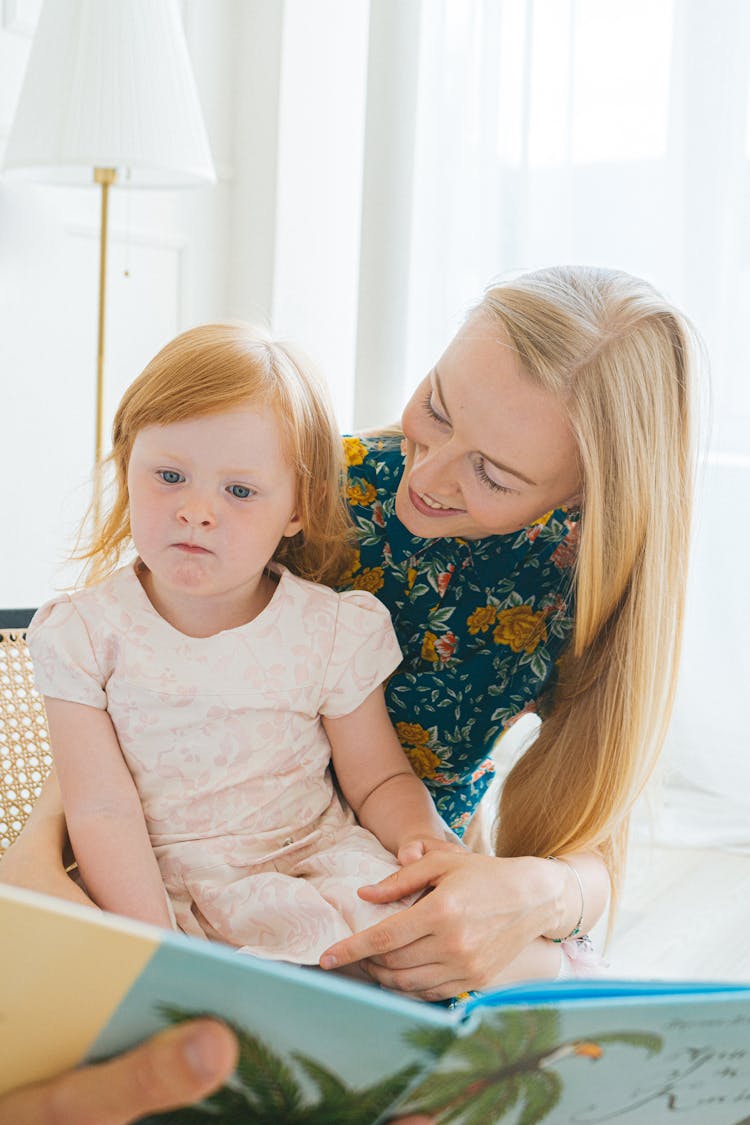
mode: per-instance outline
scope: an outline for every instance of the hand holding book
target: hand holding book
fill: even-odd
[[[109,1061],[64,1072],[46,1081],[27,1086],[0,1097],[0,1120],[13,1122],[17,1125],[43,1125],[47,1122],[74,1121],[81,1125],[128,1125],[147,1114],[163,1112],[194,1103],[214,1092],[229,1076],[237,1065],[238,1047],[236,1038],[227,1027],[215,1020],[201,1019],[167,1028],[129,1051]]]

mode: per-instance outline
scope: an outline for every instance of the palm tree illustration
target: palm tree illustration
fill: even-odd
[[[238,1027],[232,1026],[240,1045],[238,1065],[235,1073],[228,1083],[198,1105],[150,1116],[144,1120],[144,1125],[261,1125],[370,1125],[393,1103],[401,1097],[423,1068],[419,1063],[408,1065],[377,1083],[363,1088],[353,1088],[344,1083],[336,1074],[307,1056],[293,1052],[287,1062],[264,1044],[260,1039]],[[178,1023],[202,1014],[164,1007],[159,1010],[171,1023]],[[301,1081],[303,1074],[308,1082]]]
[[[563,1089],[563,1079],[554,1067],[566,1058],[585,1058],[594,1061],[603,1056],[605,1044],[618,1043],[641,1048],[652,1054],[661,1050],[662,1037],[646,1032],[610,1032],[598,1034],[591,1039],[578,1039],[560,1042],[560,1023],[558,1013],[551,1009],[507,1011],[486,1017],[475,1032],[465,1037],[453,1038],[453,1033],[441,1030],[421,1029],[408,1034],[409,1041],[440,1060],[433,1071],[413,1090],[398,1108],[404,1112],[428,1114],[441,1123],[459,1122],[463,1125],[484,1125],[500,1121],[517,1106],[517,1125],[535,1125],[546,1117],[559,1102]]]

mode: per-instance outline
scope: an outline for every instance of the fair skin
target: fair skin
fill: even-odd
[[[525,380],[511,351],[496,346],[503,332],[475,315],[459,333],[405,409],[406,469],[396,497],[398,517],[412,533],[429,538],[456,534],[469,538],[522,528],[552,508],[578,499],[580,488],[576,450],[563,405]],[[539,936],[564,937],[577,922],[580,900],[575,879],[564,865],[530,857],[507,860],[427,845],[424,856],[380,884],[359,891],[369,901],[393,901],[413,891],[432,890],[415,905],[327,951],[329,965],[359,962],[375,981],[417,997],[439,999],[498,982],[513,969],[513,961],[530,955],[548,958],[546,975],[557,973],[557,949]],[[51,783],[44,831],[37,823],[4,860],[3,878],[70,896],[74,886],[59,866],[60,842],[65,823]],[[598,854],[581,852],[568,856],[582,878],[586,907],[581,929],[590,929],[604,911],[610,887],[606,868]],[[508,492],[496,490],[483,481],[480,470]],[[431,418],[426,407],[427,395],[438,418]]]
[[[141,430],[133,443],[127,475],[132,537],[141,561],[139,575],[148,598],[161,617],[182,634],[199,638],[242,626],[257,617],[269,603],[277,586],[266,569],[281,539],[298,533],[295,472],[288,460],[278,419],[270,407],[257,405]],[[171,924],[166,895],[133,779],[122,754],[114,727],[107,711],[59,699],[45,698],[55,763],[71,839],[83,880],[94,901],[103,908],[165,927]],[[428,845],[442,843],[447,832],[427,792],[410,767],[389,720],[381,687],[377,689],[351,715],[321,718],[331,745],[331,756],[341,790],[363,826],[403,861],[420,856]]]
[[[525,378],[517,356],[503,328],[475,314],[453,340],[437,364],[417,388],[403,412],[402,425],[406,440],[406,467],[395,498],[398,518],[415,535],[427,538],[446,536],[470,539],[520,530],[551,509],[576,502],[580,487],[576,442],[566,415],[557,399]]]

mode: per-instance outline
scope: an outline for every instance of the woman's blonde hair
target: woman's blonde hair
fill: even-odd
[[[239,408],[246,404],[272,407],[278,418],[287,455],[297,479],[297,510],[302,528],[296,536],[282,539],[273,557],[296,574],[313,581],[333,584],[349,563],[353,533],[343,492],[343,446],[327,391],[308,360],[285,343],[271,338],[264,330],[240,323],[202,325],[182,333],[165,346],[151,361],[126,391],[114,416],[110,462],[114,472],[112,503],[99,528],[94,528],[89,544],[74,556],[87,561],[86,584],[96,583],[111,573],[132,541],[127,484],[128,464],[135,437],[145,427],[168,424]]]
[[[537,738],[512,769],[503,787],[495,848],[500,855],[552,855],[584,848],[598,848],[608,863],[616,895],[623,869],[630,809],[649,776],[662,747],[673,704],[682,634],[694,478],[693,381],[697,340],[688,322],[647,283],[620,272],[584,267],[560,267],[538,271],[489,289],[475,312],[503,324],[529,378],[562,398],[577,439],[582,479],[580,542],[573,578],[574,624],[571,643],[558,664],[556,682]]]

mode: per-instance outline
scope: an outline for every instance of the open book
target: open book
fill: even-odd
[[[432,1115],[438,1122],[573,1125],[620,1122],[624,1125],[737,1125],[750,1120],[750,986],[726,984],[594,981],[516,986],[499,990],[452,1012],[318,970],[252,958],[212,944],[28,892],[0,886],[0,1090],[48,1076],[81,1061],[101,1059],[131,1046],[164,1024],[211,1012],[235,1027],[241,1042],[241,1061],[234,1079],[200,1106],[150,1118],[150,1122],[230,1122],[369,1125],[389,1119],[397,1109]]]

